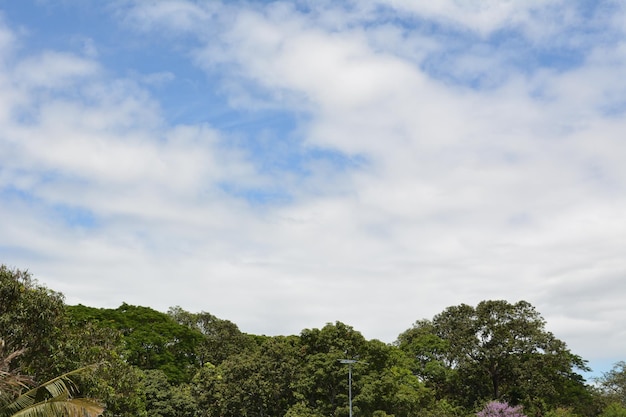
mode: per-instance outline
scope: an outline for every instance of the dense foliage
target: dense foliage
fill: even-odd
[[[164,313],[146,307],[123,304],[115,309],[65,305],[62,295],[37,284],[27,272],[0,267],[0,336],[11,350],[22,352],[19,358],[0,357],[7,365],[6,372],[34,383],[88,364],[99,363],[97,369],[77,381],[86,395],[100,399],[106,406],[105,416],[205,417],[348,416],[348,368],[341,359],[356,360],[352,367],[353,412],[355,416],[444,417],[515,415],[558,417],[586,416],[625,417],[626,368],[621,362],[594,387],[587,385],[577,371],[586,369],[586,363],[545,328],[545,321],[528,302],[483,301],[475,307],[464,305],[450,307],[430,320],[419,320],[392,344],[366,339],[357,330],[342,322],[328,323],[321,328],[305,329],[298,335],[269,337],[242,333],[233,322],[218,318],[206,312],[190,313],[177,306]],[[17,395],[21,386],[3,386],[0,374],[0,393]]]
[[[585,415],[593,405],[593,399],[582,378],[575,370],[588,370],[585,361],[568,350],[565,344],[545,329],[545,322],[533,306],[523,300],[514,304],[499,300],[480,302],[476,308],[465,304],[450,307],[430,320],[417,321],[414,327],[399,335],[398,346],[416,360],[412,370],[441,395],[468,408],[489,400],[501,400],[516,405],[520,404],[541,413],[559,407],[572,407]]]
[[[61,375],[38,386],[29,389],[24,386],[24,390],[13,396],[1,396],[0,409],[0,417],[97,417],[103,412],[103,408],[100,404],[93,400],[74,396],[79,392],[70,376],[85,370],[79,369],[72,372]],[[6,374],[1,378],[5,381],[14,379],[12,374]]]
[[[62,295],[37,284],[27,271],[12,270],[0,264],[0,337],[4,342],[6,351],[11,352],[24,349],[24,353],[20,355],[20,365],[24,372],[42,380],[50,378],[57,374],[56,367],[53,357],[63,336],[64,318],[64,300]]]

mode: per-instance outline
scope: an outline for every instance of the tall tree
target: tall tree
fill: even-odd
[[[62,294],[50,290],[38,284],[26,270],[11,269],[4,265],[0,265],[0,339],[4,340],[7,350],[14,351],[24,349],[24,353],[17,360],[12,362],[12,366],[20,366],[24,372],[39,380],[47,379],[59,373],[57,366],[54,359],[54,354],[58,347],[63,334],[62,330],[65,324],[64,301]]]
[[[148,307],[135,306],[124,303],[116,309],[100,309],[83,306],[68,306],[67,310],[74,321],[86,323],[97,323],[101,326],[113,328],[121,332],[127,355],[127,361],[143,370],[154,369],[160,369],[167,375],[169,380],[174,383],[189,381],[196,371],[199,365],[196,354],[197,348],[202,339],[202,335],[197,331],[186,326],[180,324],[167,314],[159,312]]]
[[[366,341],[362,334],[350,326],[340,322],[328,324],[321,329],[305,329],[300,333],[301,351],[303,355],[302,376],[298,381],[296,388],[298,397],[303,400],[307,407],[322,415],[334,415],[348,409],[348,367],[340,362],[341,359],[357,359],[365,353]],[[355,382],[353,395],[358,395],[359,385]],[[353,377],[358,380],[357,366]]]
[[[570,352],[566,345],[545,329],[545,321],[530,303],[522,300],[512,305],[506,301],[482,301],[475,308],[464,304],[447,308],[431,320],[418,321],[413,328],[400,335],[398,343],[401,348],[414,356],[416,360],[416,368],[426,380],[444,388],[447,396],[462,402],[468,407],[487,400],[501,400],[516,404],[532,404],[545,403],[551,407],[580,405],[581,401],[589,399],[583,378],[575,371],[588,369],[582,358]],[[436,365],[427,369],[432,360]]]
[[[298,361],[298,340],[296,336],[278,337],[264,337],[257,349],[248,349],[223,361],[217,368],[208,363],[193,380],[197,388],[205,388],[198,397],[200,410],[202,415],[233,417],[239,416],[258,417],[284,415],[295,400],[293,388],[295,384],[300,365]]]
[[[252,338],[241,332],[235,324],[227,320],[221,319],[207,312],[191,313],[184,310],[181,307],[177,306],[169,309],[167,314],[171,317],[178,323],[198,332],[203,336],[199,342],[196,349],[196,355],[200,365],[211,363],[216,366],[229,357],[241,353],[252,346]]]
[[[378,340],[369,340],[366,345],[365,351],[360,361],[358,384],[358,393],[354,399],[355,409],[358,408],[364,415],[386,414],[398,417],[408,417],[423,414],[424,409],[431,408],[434,400],[432,391],[424,386],[423,382],[410,370],[410,361],[403,351],[394,346],[386,344]]]

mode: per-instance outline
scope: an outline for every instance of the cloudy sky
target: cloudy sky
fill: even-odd
[[[356,328],[366,337],[391,342],[418,319],[430,318],[449,306],[489,299],[529,300],[544,317],[550,329],[599,373],[626,356],[626,76],[626,7],[622,1],[597,0],[460,0],[418,1],[410,0],[172,1],[0,0],[0,263],[30,271],[41,283],[65,294],[67,303],[115,308],[124,302],[165,310],[176,304],[191,312],[208,311],[253,334],[291,334],[339,320]]]

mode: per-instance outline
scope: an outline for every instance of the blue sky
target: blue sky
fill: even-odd
[[[417,2],[410,0],[214,2],[198,1],[0,1],[0,262],[30,271],[46,285],[65,294],[68,302],[114,308],[125,302],[162,309],[178,305],[189,311],[207,311],[238,324],[243,331],[262,334],[293,334],[340,319],[369,337],[391,342],[418,319],[431,318],[448,306],[490,299],[528,300],[542,313],[550,329],[599,373],[625,357],[624,325],[626,218],[625,118],[626,104],[626,9],[620,1],[460,1]]]

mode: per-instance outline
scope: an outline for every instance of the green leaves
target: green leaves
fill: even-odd
[[[545,322],[533,306],[524,301],[511,304],[502,300],[483,301],[474,307],[465,304],[449,307],[429,320],[421,320],[400,335],[395,345],[365,339],[361,333],[341,322],[329,323],[322,328],[304,329],[298,336],[272,337],[243,334],[235,324],[206,312],[190,313],[174,306],[166,315],[147,307],[124,304],[116,309],[100,309],[82,306],[65,306],[61,295],[37,285],[28,273],[0,266],[0,340],[5,336],[10,355],[0,355],[0,417],[96,417],[104,408],[91,400],[76,398],[75,380],[89,396],[102,399],[107,405],[106,415],[126,417],[245,417],[348,415],[348,367],[339,360],[358,359],[352,366],[352,394],[356,415],[411,417],[461,417],[493,398],[524,406],[536,416],[560,409],[586,415],[598,415],[589,387],[575,370],[586,370],[586,361],[568,350],[566,344],[545,330]],[[626,364],[621,363],[599,383],[607,400],[625,402]],[[57,377],[18,397],[30,380],[15,371],[30,372],[38,379],[94,362],[107,364],[88,374],[79,370]],[[621,415],[622,409],[614,408],[609,414]]]
[[[70,399],[56,398],[51,400],[34,404],[15,413],[10,417],[85,417],[96,416],[102,413],[103,408],[84,399]]]
[[[104,408],[92,400],[72,397],[78,393],[77,387],[69,377],[91,368],[92,367],[85,367],[59,376],[47,382],[20,395],[12,401],[0,407],[0,416],[5,417],[95,417],[99,415],[103,412]]]
[[[37,379],[42,378],[47,378],[58,373],[52,355],[60,342],[65,319],[64,312],[63,296],[42,286],[38,285],[28,272],[15,269],[10,269],[0,264],[0,339],[4,340],[7,350],[12,351],[26,349],[18,361],[22,370]]]
[[[96,323],[102,327],[107,327],[117,330],[121,333],[125,349],[126,360],[131,364],[143,369],[159,369],[166,373],[170,381],[178,383],[190,380],[194,373],[198,364],[197,349],[203,338],[200,332],[178,322],[168,315],[147,307],[129,305],[124,303],[118,309],[100,309],[81,306],[69,306],[67,310],[75,323]]]
[[[622,361],[615,363],[611,370],[603,374],[603,376],[597,379],[597,383],[604,394],[612,401],[625,407],[626,407],[626,362]]]
[[[579,394],[584,392],[582,378],[575,373],[574,369],[585,369],[583,360],[569,351],[564,343],[545,330],[545,322],[532,305],[525,301],[512,304],[502,300],[493,300],[480,302],[475,308],[464,304],[450,307],[434,317],[432,321],[424,320],[417,322],[414,327],[399,335],[398,346],[415,359],[415,370],[428,384],[446,397],[460,401],[468,407],[485,400],[501,399],[518,403],[530,403],[540,398],[548,403],[550,407],[578,404],[582,398],[571,396],[577,385]]]

